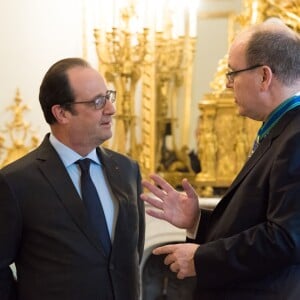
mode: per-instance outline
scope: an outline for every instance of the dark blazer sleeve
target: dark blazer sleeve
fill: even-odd
[[[8,186],[4,180],[2,175],[0,173],[0,300],[11,300],[16,299],[16,283],[12,271],[9,266],[14,260],[17,251],[20,238],[21,226],[20,215],[18,207],[13,195]]]
[[[198,231],[197,231],[195,239],[189,238],[187,236],[186,241],[186,242],[190,243],[194,243],[196,242],[200,244],[204,243],[205,241],[205,235],[209,226],[209,222],[212,211],[207,209],[202,209],[201,207],[201,212],[200,221],[198,227]]]

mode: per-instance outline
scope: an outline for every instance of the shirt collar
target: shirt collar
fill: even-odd
[[[52,134],[50,134],[49,140],[52,145],[57,152],[65,166],[68,167],[76,162],[77,160],[85,158],[89,158],[90,159],[94,162],[99,165],[101,165],[97,154],[96,149],[93,149],[87,156],[83,157],[73,150],[62,143]]]

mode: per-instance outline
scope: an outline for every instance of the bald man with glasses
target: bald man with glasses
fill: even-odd
[[[268,20],[262,24],[256,25],[238,35],[230,48],[228,61],[227,88],[232,89],[239,114],[262,122],[251,156],[215,208],[211,211],[199,208],[198,195],[186,179],[181,182],[185,193],[178,192],[162,178],[155,174],[151,176],[154,182],[144,181],[144,186],[152,192],[156,197],[143,193],[142,199],[157,208],[147,210],[151,216],[167,221],[176,226],[187,230],[187,243],[168,245],[154,249],[153,253],[157,255],[165,255],[164,263],[180,278],[197,277],[197,288],[195,292],[195,299],[204,300],[296,300],[300,298],[300,118],[300,36],[278,20]]]

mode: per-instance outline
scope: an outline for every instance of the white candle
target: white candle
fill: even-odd
[[[151,0],[147,0],[145,1],[144,12],[144,28],[151,28],[155,29],[155,5],[156,5],[155,1]]]
[[[197,1],[195,1],[191,0],[189,3],[189,12],[188,16],[189,20],[189,36],[192,37],[196,37],[197,33],[197,25],[198,9],[198,5]]]
[[[155,26],[156,32],[163,32],[164,26],[163,27],[164,11],[163,6],[161,7],[160,8],[156,10],[155,19]]]

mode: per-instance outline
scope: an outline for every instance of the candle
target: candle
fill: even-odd
[[[196,37],[197,33],[197,26],[198,8],[197,1],[190,0],[189,3],[189,10],[188,8],[189,14],[188,13],[189,23],[189,36],[192,37]]]

